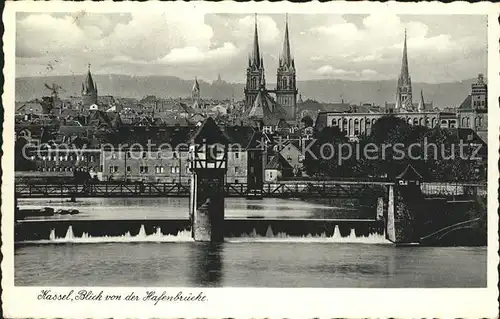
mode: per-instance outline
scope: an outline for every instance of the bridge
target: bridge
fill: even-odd
[[[26,183],[17,183],[15,187],[16,198],[75,198],[100,197],[189,197],[191,185],[179,183],[106,183],[100,182],[83,184],[67,183],[36,184]],[[387,197],[387,186],[394,185],[394,182],[356,180],[340,180],[338,181],[284,181],[273,183],[264,183],[259,195],[260,197],[269,198],[371,198]],[[476,195],[487,196],[487,185],[479,183],[423,183],[421,187],[423,194],[429,198],[445,198],[456,201],[467,200]],[[246,183],[225,183],[225,197],[250,197],[251,193]]]
[[[15,191],[17,198],[73,198],[96,197],[189,197],[191,185],[178,183],[105,183],[69,184],[60,183],[58,184],[16,184]],[[343,181],[320,181],[306,182],[300,181],[296,182],[286,181],[288,182],[265,183],[260,191],[260,197],[277,198],[339,198],[382,197],[386,191],[384,187],[395,183],[387,182]],[[225,183],[224,188],[226,197],[250,197],[250,192],[246,183]]]

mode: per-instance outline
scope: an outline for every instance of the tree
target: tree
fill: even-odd
[[[329,177],[342,176],[346,173],[342,171],[338,161],[337,146],[343,143],[348,143],[344,133],[337,127],[326,127],[319,132],[315,132],[314,136],[313,145],[309,148],[311,152],[305,152],[304,169],[307,175],[312,176],[327,176]]]
[[[314,120],[308,115],[304,116],[301,120],[301,123],[304,123],[304,126],[307,127],[312,127],[314,124]]]

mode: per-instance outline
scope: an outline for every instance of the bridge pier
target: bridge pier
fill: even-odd
[[[223,226],[224,222],[224,182],[223,184],[224,175],[210,174],[198,172],[192,175],[192,185],[190,203],[190,211],[192,230],[192,236],[195,241],[210,242],[222,242],[224,239],[224,230]]]
[[[388,203],[386,225],[386,238],[390,241],[396,244],[414,244],[419,242],[418,234],[415,228],[415,219],[419,216],[424,204],[424,198],[420,187],[420,183],[422,178],[410,164],[405,171],[397,177],[395,185],[390,185],[388,191]]]
[[[226,135],[222,133],[213,119],[210,116],[199,128],[191,140],[191,144],[189,153],[190,157],[192,177],[190,196],[190,213],[192,236],[195,241],[210,242],[222,242],[224,239],[224,213],[225,207],[224,203],[225,195],[225,177],[227,170],[227,156],[229,140]]]

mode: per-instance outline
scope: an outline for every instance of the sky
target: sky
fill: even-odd
[[[79,12],[75,13],[18,13],[16,24],[16,77],[33,76],[76,75],[85,73],[89,63],[94,74],[113,74],[175,76],[185,79],[199,78],[208,81],[216,80],[218,73],[226,81],[243,83],[253,40],[254,14],[207,14],[192,12],[188,16],[173,12],[143,12],[103,14]],[[408,36],[408,54],[410,74],[413,82],[442,83],[474,78],[481,72],[487,73],[487,17],[476,15],[376,15],[289,14],[288,19],[292,54],[295,59],[298,81],[316,79],[377,80],[396,79],[401,69],[402,50],[405,28]],[[261,52],[263,56],[267,82],[275,82],[276,71],[284,37],[285,15],[258,14],[257,19]]]

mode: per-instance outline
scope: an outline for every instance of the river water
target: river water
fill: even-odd
[[[364,287],[486,287],[486,247],[394,247],[384,239],[384,235],[356,236],[354,229],[349,236],[342,237],[336,229],[332,237],[316,236],[291,237],[286,234],[276,233],[269,229],[264,237],[250,233],[243,237],[231,238],[220,244],[193,243],[190,231],[182,231],[175,235],[163,235],[159,229],[156,233],[146,234],[142,226],[137,235],[125,234],[113,237],[74,236],[70,226],[65,236],[57,237],[52,233],[47,241],[16,244],[15,249],[15,285],[86,286],[158,286],[329,287],[333,288]],[[82,200],[76,203],[53,200],[19,200],[20,208],[50,207],[79,209],[81,214],[63,218],[88,219],[153,219],[187,218],[187,198],[137,199],[120,199],[101,198]],[[226,200],[226,216],[233,218],[249,217],[280,218],[353,218],[358,216],[356,206],[337,207],[330,205],[314,204],[296,200],[266,199],[259,201],[231,198]]]

